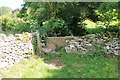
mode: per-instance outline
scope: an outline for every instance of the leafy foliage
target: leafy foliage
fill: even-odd
[[[106,26],[109,26],[110,22],[113,20],[117,21],[115,20],[117,20],[118,12],[117,13],[118,9],[118,3],[116,2],[111,3],[107,2],[106,3],[102,3],[96,12],[99,16],[98,17],[101,21],[105,23]]]
[[[56,46],[56,47],[55,51],[60,52],[61,54],[64,53],[62,54],[66,53],[65,47],[63,46]]]
[[[41,26],[42,30],[40,31],[41,33],[43,29],[44,30],[43,32],[47,29],[47,32],[48,33],[44,33],[48,36],[62,36],[73,35],[77,36],[84,35],[88,33],[91,33],[87,30],[85,28],[84,24],[82,22],[87,18],[88,18],[95,22],[100,21],[104,24],[105,27],[108,28],[111,21],[115,21],[119,20],[117,18],[118,13],[117,12],[117,5],[118,7],[117,3],[98,3],[80,3],[82,2],[77,3],[73,2],[71,3],[67,2],[61,3],[56,2],[54,3],[49,2],[47,3],[28,3],[26,2],[23,7],[21,11],[21,13],[23,17],[27,17],[34,20],[37,20],[38,24]],[[104,31],[102,28],[98,27],[96,27],[96,29],[92,30],[95,32],[91,32],[93,33]],[[42,25],[40,24],[44,22],[45,24]],[[47,27],[46,29],[45,25]],[[43,28],[44,26],[45,28]],[[108,29],[104,29],[106,30]],[[49,26],[49,29],[48,27]]]
[[[25,19],[15,18],[17,17],[13,15],[9,15],[7,16],[3,16],[1,20],[1,23],[3,27],[2,26],[3,31],[9,31],[15,33],[29,32],[30,32],[30,26],[29,28],[30,24],[29,21],[23,20]],[[9,18],[9,16],[10,16],[10,17]]]
[[[81,22],[84,18],[86,18],[89,14],[90,12],[91,14],[94,12],[91,12],[92,9],[89,10],[89,6],[90,6],[95,9],[97,7],[93,6],[97,3],[73,3],[75,2],[71,3],[61,3],[55,2],[56,3],[51,3],[47,2],[49,3],[25,3],[24,6],[21,11],[24,11],[24,17],[28,16],[32,18],[30,19],[37,20],[40,25],[41,25],[42,22],[49,22],[44,25],[50,26],[54,26],[50,28],[52,29],[49,29],[49,33],[47,33],[48,37],[49,35],[52,36],[59,36],[72,35],[70,34],[77,35],[83,35],[85,34],[85,30],[84,27]],[[29,13],[27,16],[26,14],[28,9]],[[52,25],[50,22],[54,21]],[[54,33],[50,31],[55,31]],[[78,24],[78,22],[81,23],[81,24]],[[27,11],[26,9],[27,7]]]
[[[30,31],[31,28],[34,32],[36,28],[37,29],[40,31],[40,37],[51,36],[67,36],[72,35],[79,36],[91,33],[98,33],[102,31],[107,31],[111,30],[118,31],[116,26],[118,25],[118,13],[118,3],[114,2],[103,2],[105,3],[99,2],[82,3],[80,2],[76,3],[76,2],[60,2],[51,3],[53,2],[40,3],[26,2],[23,6],[21,10],[17,13],[12,14],[11,17],[12,18],[16,17],[15,20],[3,19],[2,21],[4,29],[12,30],[16,32],[29,31]],[[86,28],[84,24],[83,25],[83,21],[87,19],[87,18],[94,22],[95,23],[99,22],[98,21],[102,23],[102,25],[98,25],[94,28],[92,29]],[[116,22],[117,24],[112,25],[110,24],[114,22]],[[22,18],[21,19],[21,20],[18,19]],[[12,23],[16,22],[15,23],[15,24]],[[102,27],[104,26],[105,28]],[[112,26],[114,27],[111,27]],[[114,28],[116,29],[113,29]]]
[[[47,36],[63,36],[70,35],[70,30],[66,24],[65,26],[65,21],[60,19],[56,19],[54,17],[50,18],[47,22],[46,20],[43,24],[43,27],[47,28],[46,29]]]

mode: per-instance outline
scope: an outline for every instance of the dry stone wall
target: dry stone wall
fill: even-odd
[[[108,32],[107,33],[93,34],[91,34],[79,37],[65,37],[62,43],[64,43],[65,40],[65,46],[66,52],[77,52],[81,53],[79,52],[86,54],[92,52],[97,52],[99,50],[103,50],[103,53],[110,54],[120,55],[119,54],[119,39],[117,35],[115,33],[114,35]],[[33,46],[31,42],[32,41],[32,37],[31,33],[26,33],[28,32],[21,34],[17,34],[13,35],[11,34],[7,36],[4,34],[0,33],[0,68],[7,67],[9,65],[13,65],[15,63],[19,62],[25,58],[26,58],[30,57],[33,52]],[[42,48],[42,51],[44,51],[44,53],[53,53],[51,52],[58,53],[54,51],[51,46],[48,48]],[[62,37],[61,39],[63,39]]]
[[[114,34],[114,35],[108,32],[107,33],[95,34],[91,34],[84,36],[79,37],[75,37],[67,38],[66,42],[67,44],[66,48],[65,46],[66,52],[70,53],[68,52],[81,52],[85,54],[93,51],[95,52],[96,51],[97,53],[98,48],[101,50],[103,50],[103,53],[110,54],[120,55],[119,54],[119,49],[120,51],[119,46],[120,46],[119,44],[119,40],[117,34]]]
[[[21,61],[22,59],[30,57],[33,52],[33,46],[31,42],[32,37],[30,33],[26,33],[13,35],[11,34],[7,36],[6,35],[1,33],[0,36],[0,68],[7,67],[9,65],[13,65],[13,64]]]

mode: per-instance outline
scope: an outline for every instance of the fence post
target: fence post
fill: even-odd
[[[38,30],[36,30],[37,43],[38,50],[39,54],[42,54],[41,47],[42,49],[41,44],[41,40],[39,36],[40,35]]]

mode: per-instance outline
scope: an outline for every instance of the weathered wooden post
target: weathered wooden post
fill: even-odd
[[[37,43],[38,50],[39,54],[37,55],[41,54],[42,54],[41,48],[42,50],[41,44],[41,40],[39,36],[40,35],[38,30],[36,30]]]
[[[2,26],[0,22],[0,33],[4,32],[2,30]]]

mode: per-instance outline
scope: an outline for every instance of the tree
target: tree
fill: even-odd
[[[12,9],[8,7],[4,6],[3,6],[1,7],[0,8],[0,15],[3,15],[8,14],[12,12]]]
[[[31,3],[26,2],[23,6],[22,10],[21,11],[22,18],[23,17],[33,20],[36,20],[39,25],[41,25],[41,23],[45,22],[51,22],[51,18],[54,17],[55,19],[55,21],[53,20],[52,19],[53,23],[54,23],[58,22],[56,20],[60,20],[64,22],[64,25],[62,27],[64,31],[64,26],[69,26],[66,28],[69,28],[70,33],[71,33],[76,36],[78,36],[83,35],[87,33],[85,30],[84,25],[82,22],[87,18],[91,19],[94,22],[100,21],[104,23],[105,22],[106,25],[109,25],[107,24],[106,23],[109,22],[117,17],[117,11],[116,13],[117,9],[116,10],[117,6],[117,3],[115,3],[109,2],[111,3],[95,2],[86,3],[76,2],[56,2],[52,3],[52,2],[39,3],[35,3],[31,2]],[[53,25],[53,24],[49,24],[47,23],[47,25],[51,26],[52,31],[56,33],[57,33],[57,31],[58,30],[54,30],[54,26]],[[58,28],[56,27],[55,28],[56,29],[58,29],[61,26],[58,26]],[[63,32],[59,32],[60,30],[58,32],[60,33],[64,33]],[[61,34],[58,35],[61,36]]]
[[[81,22],[87,17],[92,16],[94,17],[89,17],[92,19],[94,19],[96,15],[94,11],[93,10],[97,8],[98,6],[99,8],[100,3],[82,3],[78,2],[80,3],[73,2],[71,3],[67,2],[61,3],[57,2],[53,3],[49,2],[43,3],[28,3],[26,2],[23,6],[23,7],[21,11],[21,15],[26,18],[26,17],[30,18],[34,20],[37,20],[40,25],[42,21],[43,22],[48,21],[52,18],[50,17],[53,17],[59,20],[60,18],[60,20],[64,20],[65,21],[65,25],[67,25],[70,30],[70,33],[71,31],[73,35],[82,35],[86,32],[85,31]],[[26,14],[28,10],[29,10],[29,14]],[[94,14],[92,13],[94,12]],[[64,26],[63,27],[64,29]]]
[[[97,8],[96,12],[98,15],[99,20],[103,22],[104,22],[105,26],[109,26],[110,22],[113,21],[117,21],[118,19],[118,3],[116,2],[110,2],[112,3],[108,2],[104,2],[106,3],[102,3],[98,9]]]

